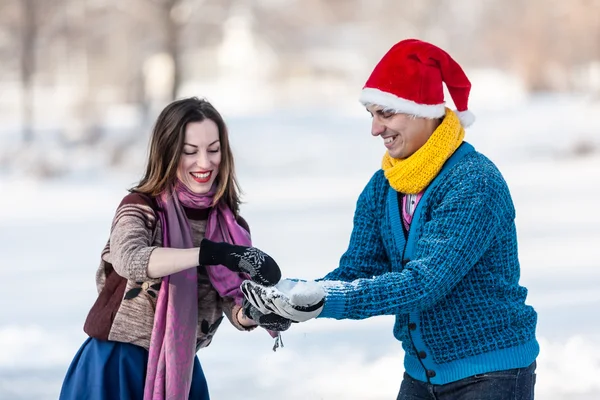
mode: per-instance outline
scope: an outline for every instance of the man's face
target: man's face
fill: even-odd
[[[368,105],[367,110],[372,116],[372,136],[381,136],[390,156],[397,159],[404,159],[409,157],[425,144],[433,132],[439,124],[439,120],[416,117],[405,114],[389,112],[385,111],[382,107],[375,105]]]

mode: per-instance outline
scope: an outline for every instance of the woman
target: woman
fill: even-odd
[[[190,98],[168,104],[159,117],[152,134],[146,172],[142,179],[121,202],[114,217],[109,240],[102,253],[96,280],[99,295],[86,320],[84,330],[89,336],[76,355],[66,375],[59,399],[166,399],[209,399],[208,387],[200,364],[195,352],[209,345],[225,314],[234,327],[246,332],[258,324],[244,314],[260,317],[256,310],[243,310],[240,284],[246,277],[267,285],[275,284],[281,277],[278,265],[268,256],[251,246],[248,224],[238,215],[240,198],[226,126],[221,116],[208,101]],[[285,325],[266,325],[284,331]]]

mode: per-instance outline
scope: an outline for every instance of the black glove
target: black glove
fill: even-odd
[[[281,278],[281,272],[279,266],[269,255],[254,247],[239,246],[223,242],[213,242],[207,239],[203,239],[200,245],[199,260],[199,264],[204,266],[217,265],[222,265],[235,272],[242,272],[248,274],[251,280],[265,286],[271,286],[276,284]]]
[[[256,322],[260,326],[268,330],[278,332],[286,331],[291,325],[292,321],[276,314],[268,313],[270,314],[264,314],[262,313],[244,298],[243,307],[243,312],[246,317],[251,319]]]

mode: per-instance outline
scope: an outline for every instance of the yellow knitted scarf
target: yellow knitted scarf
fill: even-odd
[[[382,166],[384,173],[390,184],[396,191],[407,194],[417,194],[424,190],[437,175],[448,158],[453,154],[463,141],[465,132],[457,115],[450,109],[446,108],[445,118],[424,145],[412,155],[405,159],[398,159],[392,158],[387,151],[383,157]]]

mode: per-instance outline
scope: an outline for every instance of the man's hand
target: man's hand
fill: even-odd
[[[325,300],[325,291],[319,283],[311,281],[307,282],[284,279],[275,286],[267,287],[248,280],[244,281],[241,286],[241,290],[250,304],[263,314],[273,313],[295,322],[303,322],[316,317],[320,314],[323,308]]]

